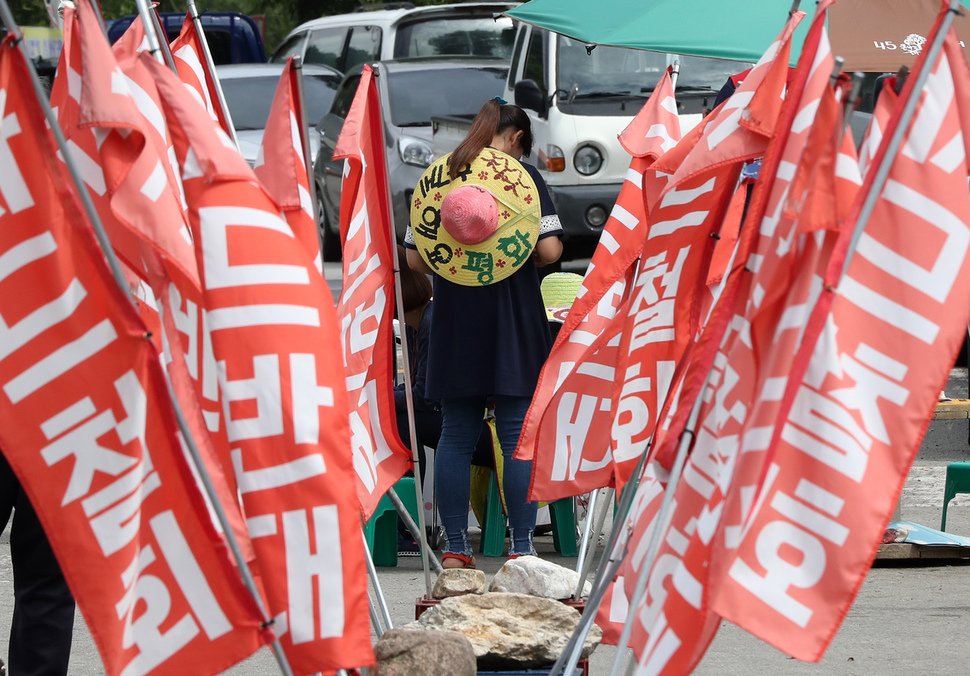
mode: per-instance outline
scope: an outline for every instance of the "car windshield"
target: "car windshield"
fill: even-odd
[[[502,93],[507,71],[501,68],[458,68],[446,70],[434,69],[394,73],[389,74],[388,83],[392,123],[396,126],[430,126],[432,115],[474,116],[485,101]]]
[[[252,77],[228,78],[220,80],[235,129],[239,131],[265,129],[270,110],[279,80],[279,76],[261,75]],[[308,75],[304,73],[303,81],[308,120],[313,121],[319,120],[329,109],[340,79],[336,74]]]
[[[413,56],[466,55],[511,59],[515,29],[512,20],[507,17],[494,18],[490,15],[465,18],[438,18],[403,24],[397,29],[394,47],[394,58]]]
[[[753,64],[728,60],[675,55],[634,49],[597,46],[587,53],[586,44],[563,36],[559,41],[558,62],[559,86],[575,98],[620,94],[647,95],[657,83],[665,69],[677,58],[681,63],[677,89],[719,91],[729,77],[748,68]]]

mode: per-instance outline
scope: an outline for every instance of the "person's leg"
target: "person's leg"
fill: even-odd
[[[437,505],[447,539],[444,552],[471,556],[472,552],[467,532],[470,486],[471,457],[481,432],[485,411],[485,399],[480,397],[441,400],[442,432],[435,453],[435,481]]]
[[[532,462],[513,459],[512,454],[516,448],[524,419],[532,399],[528,397],[497,396],[495,406],[496,427],[503,454],[504,473],[503,484],[509,519],[510,545],[510,555],[518,555],[535,554],[532,540],[538,504],[526,499],[531,479]]]
[[[75,609],[75,603],[39,521],[24,492],[20,491],[15,510],[11,535],[11,555],[13,567],[15,602],[9,641],[9,669],[11,674],[18,676],[66,676],[70,657]]]

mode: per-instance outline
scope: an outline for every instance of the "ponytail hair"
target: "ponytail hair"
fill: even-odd
[[[449,161],[449,177],[453,180],[457,178],[459,169],[470,163],[481,151],[491,143],[494,137],[510,128],[523,131],[521,145],[525,156],[531,155],[534,140],[531,125],[531,121],[523,109],[515,105],[500,102],[496,99],[487,100],[473,121],[468,133],[451,154]]]

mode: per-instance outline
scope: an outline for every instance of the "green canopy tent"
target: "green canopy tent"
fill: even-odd
[[[790,0],[531,0],[505,13],[512,18],[536,25],[587,43],[697,56],[756,62],[781,31],[791,6]],[[895,71],[902,65],[912,65],[924,38],[942,7],[941,0],[838,0],[829,11],[829,30],[834,53],[845,58],[844,71]],[[801,8],[809,14],[794,34],[791,62],[794,66],[816,5],[806,2]],[[959,15],[953,24],[964,45],[970,45],[970,19]],[[970,7],[970,0],[962,0],[964,7]]]

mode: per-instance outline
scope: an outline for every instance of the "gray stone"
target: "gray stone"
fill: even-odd
[[[432,598],[440,599],[467,594],[484,594],[486,590],[486,576],[484,571],[475,569],[445,569],[438,576],[432,590]]]
[[[380,676],[439,676],[443,674],[458,676],[473,676],[477,675],[476,656],[469,640],[461,634],[450,631],[417,631],[404,628],[396,628],[386,632],[376,644],[374,649]]]
[[[573,570],[534,556],[525,556],[507,561],[494,577],[488,591],[518,593],[552,599],[565,599],[573,597],[580,575]],[[582,596],[587,598],[591,589],[590,581],[585,581]]]
[[[548,666],[558,658],[579,622],[580,614],[576,609],[554,600],[521,594],[490,592],[483,595],[469,595],[447,598],[424,612],[418,621],[405,625],[405,629],[446,630],[462,633],[471,643],[481,669],[504,669]],[[585,642],[581,657],[586,658],[599,643],[603,632],[594,624]]]

